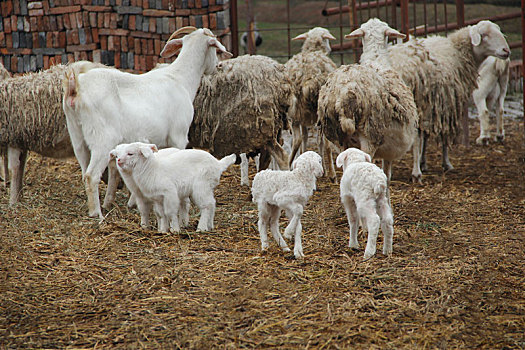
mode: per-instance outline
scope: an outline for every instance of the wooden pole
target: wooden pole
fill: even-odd
[[[252,4],[251,0],[244,0],[246,1],[247,11],[247,22],[248,26],[247,41],[246,46],[247,44],[248,54],[253,55],[256,53],[255,50],[254,29],[254,18],[253,13]]]
[[[238,27],[237,4],[237,0],[232,0],[231,2],[230,11],[231,25],[230,23],[231,33],[231,44],[232,54],[236,57],[238,56],[239,52],[239,46]]]
[[[401,10],[401,30],[406,36],[405,41],[408,41],[409,37],[409,30],[410,26],[409,24],[408,7],[409,1],[407,0],[400,0]]]
[[[522,104],[524,104],[525,105],[525,55],[525,0],[521,0],[521,15],[522,37],[522,70],[521,68],[523,83],[523,99]],[[524,125],[524,144],[525,142],[525,113],[523,117]]]

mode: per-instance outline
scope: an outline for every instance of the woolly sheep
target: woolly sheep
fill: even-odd
[[[288,169],[288,154],[279,143],[281,130],[289,128],[286,113],[293,101],[292,87],[285,73],[283,65],[268,57],[256,55],[245,55],[220,62],[217,74],[202,77],[200,88],[194,101],[195,115],[189,131],[189,146],[206,149],[216,157],[222,157],[230,153],[245,154],[254,156],[260,153],[260,168],[267,169],[272,156],[276,161],[279,169]],[[241,168],[241,181],[247,184],[247,162]]]
[[[146,139],[162,148],[172,146],[182,149],[186,147],[188,140],[188,132],[193,116],[193,100],[197,92],[202,75],[214,73],[218,62],[216,50],[229,54],[209,29],[197,29],[193,27],[184,27],[173,33],[160,54],[164,57],[171,57],[181,50],[176,60],[167,67],[139,75],[114,70],[110,71],[95,69],[83,74],[67,73],[63,83],[65,92],[63,103],[69,132],[76,156],[81,168],[88,200],[89,216],[103,218],[99,202],[98,185],[103,171],[109,162],[109,176],[108,187],[103,206],[108,209],[114,200],[116,190],[117,172],[114,163],[109,161],[108,154],[117,144]],[[180,39],[175,37],[181,34],[189,34]]]
[[[391,176],[391,162],[402,157],[412,146],[417,134],[418,116],[412,93],[396,72],[392,70],[387,52],[387,37],[403,38],[404,34],[400,33],[378,19],[370,20],[344,38],[363,38],[363,53],[359,64],[341,66],[329,75],[326,83],[322,87],[319,94],[318,115],[322,128],[322,133],[331,141],[347,148],[357,140],[361,149],[375,158],[383,159],[384,167],[389,180]],[[329,151],[329,177],[335,180],[335,172]],[[414,151],[414,167],[419,164],[419,154]]]
[[[316,178],[323,175],[322,159],[318,154],[312,151],[307,151],[299,156],[293,163],[291,171],[273,170],[264,170],[256,174],[253,181],[251,190],[253,202],[257,204],[259,214],[258,226],[263,252],[268,248],[268,239],[267,232],[269,226],[276,241],[285,252],[291,251],[279,231],[279,222],[280,212],[284,209],[290,221],[284,232],[286,238],[294,237],[294,255],[296,259],[304,258],[301,236],[302,229],[301,220],[305,205],[316,187]]]
[[[1,147],[0,148],[0,181],[5,181],[3,185],[7,185],[7,171],[8,167],[7,163],[6,150]],[[0,59],[0,81],[7,79],[11,76],[10,74],[5,68]]]
[[[326,81],[328,74],[336,69],[336,65],[328,55],[331,51],[329,40],[336,40],[326,28],[316,27],[307,32],[299,35],[291,40],[305,40],[300,53],[295,55],[285,64],[286,72],[292,83],[296,103],[291,106],[288,114],[292,123],[292,131],[293,139],[292,150],[289,163],[290,165],[301,147],[301,152],[305,152],[308,138],[308,128],[317,125],[317,109],[319,93],[320,88]],[[321,154],[327,153],[325,150],[320,150]]]
[[[371,258],[376,252],[376,244],[380,225],[384,235],[383,254],[388,255],[392,253],[393,230],[393,216],[389,201],[387,178],[384,172],[372,162],[370,155],[356,148],[350,148],[339,154],[336,160],[336,165],[343,168],[343,175],[340,184],[340,195],[347,217],[350,230],[349,247],[357,249],[359,245],[357,237],[360,219],[366,226],[368,237],[364,256],[365,260]]]
[[[10,186],[10,205],[17,203],[20,197],[22,189],[24,169],[28,151],[32,151],[47,157],[60,158],[66,158],[74,155],[66,125],[66,119],[62,107],[62,76],[67,69],[73,69],[80,73],[96,68],[109,68],[101,64],[84,61],[78,61],[73,68],[66,65],[59,65],[53,66],[46,70],[15,77],[0,82],[0,149],[3,149],[5,168],[9,170]]]
[[[504,59],[509,57],[510,51],[507,43],[498,26],[490,21],[481,21],[477,24],[460,29],[447,37],[433,36],[422,39],[413,39],[406,43],[392,46],[389,50],[393,68],[400,73],[404,80],[412,89],[420,115],[419,122],[422,138],[418,143],[421,155],[421,169],[426,169],[425,147],[429,135],[439,136],[442,142],[443,162],[444,171],[453,169],[448,156],[448,140],[456,136],[459,130],[459,118],[463,112],[463,106],[468,102],[475,87],[478,74],[478,67],[489,56],[495,56]]]
[[[214,228],[215,201],[213,191],[219,183],[221,174],[234,162],[237,157],[233,154],[218,160],[206,151],[193,149],[187,149],[176,151],[158,152],[156,145],[139,142],[128,144],[122,144],[116,158],[116,162],[131,175],[138,191],[145,200],[144,204],[152,203],[156,213],[159,217],[159,232],[167,232],[169,226],[170,232],[180,232],[179,219],[182,215],[187,224],[189,206],[186,199],[190,197],[199,208],[201,213],[197,231],[208,231]],[[142,197],[137,197],[139,204]]]
[[[472,96],[477,109],[480,122],[480,134],[476,141],[477,144],[487,144],[490,137],[490,123],[489,118],[490,114],[489,110],[495,106],[496,122],[496,133],[495,140],[499,142],[503,141],[505,136],[503,119],[504,107],[504,102],[507,90],[509,78],[509,72],[510,58],[504,60],[492,56],[488,56],[479,68],[478,87],[473,93]]]

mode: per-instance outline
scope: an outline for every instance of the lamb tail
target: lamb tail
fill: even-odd
[[[66,72],[63,80],[64,100],[66,105],[74,109],[77,96],[78,92],[78,85],[77,74],[73,68],[69,68]]]
[[[385,184],[383,183],[377,183],[374,187],[374,193],[377,197],[378,196],[384,192],[386,188]]]
[[[220,160],[219,162],[221,166],[221,170],[222,172],[226,170],[230,165],[234,164],[236,160],[236,156],[235,154],[231,154],[231,155],[225,157]]]

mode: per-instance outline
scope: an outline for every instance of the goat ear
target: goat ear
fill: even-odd
[[[370,162],[371,163],[372,161],[371,156],[369,154],[365,152],[365,157],[366,161]]]
[[[481,42],[481,35],[479,32],[479,28],[476,26],[472,26],[469,28],[469,32],[471,40],[472,45],[477,46],[479,46]]]
[[[344,152],[340,153],[336,159],[336,166],[339,168],[343,167],[344,163],[345,164],[348,154],[345,150]]]
[[[178,54],[178,53],[182,47],[183,41],[182,39],[172,39],[167,42],[164,47],[160,54],[160,56],[164,58],[168,58]]]
[[[399,38],[403,39],[406,38],[406,35],[394,29],[390,28],[389,28],[385,30],[385,36],[389,37],[390,38]]]
[[[156,145],[152,144],[151,143],[150,148],[154,154],[155,153],[158,152],[158,149]]]
[[[139,151],[140,149],[140,152],[146,159],[152,156],[154,152],[152,147],[148,145],[146,146],[140,146]]]
[[[209,45],[214,47],[218,49],[219,50],[221,54],[227,58],[230,58],[234,55],[229,52],[226,49],[216,38],[210,38],[208,41]]]
[[[110,150],[109,157],[110,155],[110,159],[114,159],[117,158],[117,152],[114,148],[111,152]]]
[[[349,34],[345,35],[345,38],[348,39],[359,38],[364,36],[365,34],[365,32],[360,27]]]
[[[323,34],[322,38],[325,39],[332,40],[336,40],[336,39],[332,34],[328,33],[324,34]]]
[[[307,33],[302,33],[304,34],[301,34],[291,39],[292,40],[306,40],[307,36]]]

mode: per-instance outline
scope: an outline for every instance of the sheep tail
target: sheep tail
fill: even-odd
[[[349,135],[353,135],[355,131],[355,122],[353,119],[347,118],[341,118],[340,122],[341,128],[343,132]]]
[[[73,67],[70,67],[65,73],[63,81],[64,99],[65,105],[66,105],[74,109],[76,100],[78,93],[78,84],[77,73]]]
[[[230,165],[234,164],[236,160],[236,156],[235,154],[231,154],[231,155],[225,157],[220,160],[219,163],[221,167],[221,172],[224,172]]]
[[[387,185],[383,183],[376,183],[374,187],[374,193],[376,197],[378,197],[383,193],[385,192],[386,188]]]

